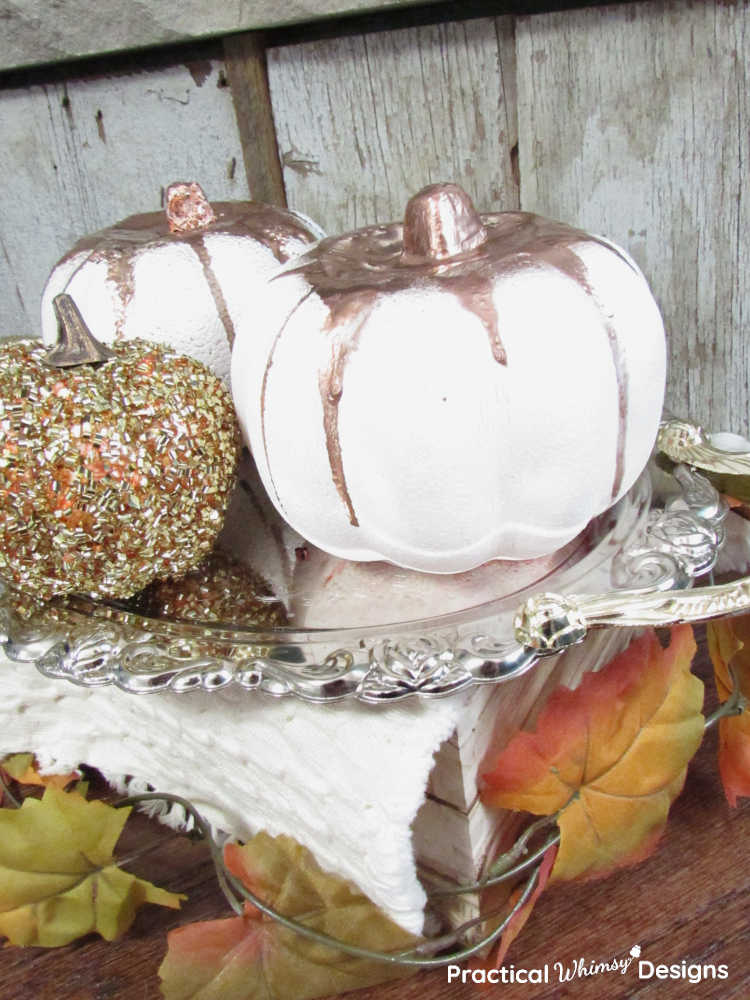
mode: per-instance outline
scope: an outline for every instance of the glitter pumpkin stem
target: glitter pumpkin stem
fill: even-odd
[[[53,367],[62,368],[73,367],[85,364],[97,364],[112,359],[116,355],[95,338],[86,324],[72,297],[64,292],[54,297],[52,305],[58,322],[58,343],[48,350],[45,359],[46,363]]]

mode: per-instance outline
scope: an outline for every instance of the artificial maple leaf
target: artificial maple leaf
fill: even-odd
[[[21,784],[46,787],[51,786],[63,789],[81,776],[76,771],[66,774],[40,774],[33,753],[19,753],[7,757],[0,762],[0,768],[16,781]]]
[[[537,901],[547,885],[557,854],[557,845],[553,845],[545,852],[540,866],[536,884],[526,903],[514,914],[500,939],[498,950],[493,965],[500,968],[511,945],[526,924]],[[510,905],[515,905],[523,890],[519,888],[515,890],[511,896]]]
[[[168,934],[168,952],[160,968],[163,997],[173,1000],[309,1000],[410,975],[417,970],[354,957],[300,936],[246,904],[244,916],[187,925]],[[245,845],[227,844],[224,861],[231,872],[268,905],[318,931],[362,948],[391,952],[411,947],[417,940],[390,920],[352,884],[319,868],[310,852],[288,837],[260,833]]]
[[[734,500],[733,506],[744,506],[750,502],[750,476],[721,473],[703,469],[700,473],[707,478],[718,491],[728,499]]]
[[[723,703],[731,696],[734,687],[733,674],[742,694],[750,701],[750,614],[711,622],[707,628],[709,653],[712,661],[719,699]],[[736,806],[738,797],[750,797],[750,712],[746,710],[739,715],[722,718],[719,722],[719,768],[726,797],[731,806]]]
[[[738,498],[732,496],[727,494],[722,494],[723,498],[727,503],[729,507],[733,510],[743,508],[745,505],[743,501]]]
[[[702,715],[703,685],[689,670],[696,647],[690,626],[673,629],[669,647],[663,650],[653,632],[647,632],[599,672],[586,674],[577,690],[558,688],[548,700],[534,732],[519,732],[499,755],[484,764],[480,778],[481,796],[486,805],[556,817],[561,839],[551,878],[556,879],[603,875],[620,865],[641,860],[655,843],[664,827],[671,803],[683,787],[687,765],[701,741],[704,722]]]
[[[0,934],[16,945],[60,946],[91,932],[97,932],[108,941],[120,936],[130,925],[139,906],[147,901],[177,909],[182,897],[158,888],[118,867],[113,851],[130,811],[112,807],[98,801],[88,801],[76,791],[66,793],[55,787],[47,787],[42,799],[26,798],[19,809],[0,811]]]

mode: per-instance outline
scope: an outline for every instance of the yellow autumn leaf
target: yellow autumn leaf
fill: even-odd
[[[558,688],[549,699],[534,732],[521,732],[483,768],[479,784],[484,803],[491,806],[556,817],[561,839],[551,879],[570,879],[580,876],[600,876],[621,865],[639,860],[652,848],[664,827],[671,804],[683,786],[687,765],[701,742],[704,724],[702,713],[703,685],[689,670],[696,647],[689,625],[672,630],[671,644],[664,650],[653,632],[645,633],[601,671],[585,675],[578,689]]]
[[[76,771],[65,774],[40,774],[33,753],[19,753],[7,757],[0,762],[0,768],[16,781],[22,784],[33,785],[45,787],[49,785],[53,785],[61,789],[66,787],[80,777]]]
[[[733,672],[740,690],[746,700],[750,702],[750,614],[711,622],[707,628],[709,653],[712,660],[719,699],[723,704],[731,695],[734,687]],[[744,710],[742,714],[719,719],[719,768],[727,800],[732,806],[736,806],[738,797],[750,797],[750,711]]]
[[[350,956],[328,946],[307,939],[267,917],[249,903],[243,916],[189,924],[168,934],[168,953],[159,969],[165,1000],[309,1000],[415,974],[416,970]],[[319,868],[310,852],[289,837],[260,833],[245,845],[229,844],[225,849],[225,862],[230,871],[267,904],[311,928],[348,943],[372,950],[395,951],[411,947],[417,940],[396,925],[352,884]]]
[[[123,934],[131,924],[139,906],[147,902],[177,908],[182,897],[158,888],[119,868],[113,852],[130,810],[114,808],[98,801],[88,801],[76,791],[66,793],[52,786],[46,788],[43,799],[27,798],[19,809],[0,809],[0,934],[16,945],[59,946],[94,931],[109,941]]]

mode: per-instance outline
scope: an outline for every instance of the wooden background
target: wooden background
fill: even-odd
[[[498,13],[498,4],[447,4],[272,31],[264,36],[251,32],[67,64],[0,71],[0,172],[4,187],[0,211],[0,334],[37,333],[40,292],[53,263],[77,238],[133,212],[158,208],[163,188],[174,179],[198,179],[213,199],[255,197],[289,204],[313,216],[330,232],[400,217],[407,197],[428,182],[454,178],[466,187],[482,211],[523,207],[608,235],[629,249],[651,282],[668,326],[670,353],[668,409],[715,427],[748,432],[748,350],[744,327],[750,311],[750,220],[743,174],[750,159],[750,118],[747,72],[750,55],[750,2],[658,0],[529,14]],[[70,2],[36,22],[18,12],[35,5],[4,1],[5,65],[54,56],[49,19],[57,16],[65,54],[84,52],[84,2]],[[112,47],[171,39],[174,34],[138,34],[139,13],[157,6],[140,1],[111,36]],[[283,7],[297,19],[314,10],[354,9],[357,3],[311,2]],[[236,2],[246,15],[264,5]],[[180,35],[200,33],[189,18]],[[209,33],[228,29],[218,21],[205,26]],[[102,36],[94,17],[89,37]]]
[[[175,179],[198,179],[213,199],[254,197],[291,205],[313,216],[331,232],[400,217],[407,197],[429,182],[453,179],[464,185],[483,211],[517,208],[540,212],[610,236],[629,249],[651,282],[666,319],[670,344],[669,409],[712,426],[750,432],[746,319],[750,314],[750,238],[746,175],[750,154],[750,4],[745,0],[666,0],[544,11],[544,4],[441,3],[425,9],[365,0],[303,0],[281,5],[258,0],[159,4],[137,0],[125,5],[76,0],[50,5],[24,0],[0,0],[0,177],[0,336],[37,333],[41,289],[54,262],[77,238],[131,213],[159,208],[164,187]],[[603,957],[641,942],[656,960],[729,961],[729,985],[605,983],[608,997],[747,997],[750,984],[746,907],[748,810],[731,820],[718,786],[710,743],[692,769],[686,797],[677,804],[664,849],[640,870],[545,898],[510,959],[531,968],[550,958]],[[164,949],[164,917],[145,913],[120,947],[87,941],[55,954],[7,949],[0,958],[0,993],[11,998],[157,996],[156,968]],[[189,920],[224,912],[203,856],[196,865],[171,843],[155,862],[195,894]],[[475,988],[446,986],[443,972],[361,996],[469,998]],[[390,13],[258,33],[239,30],[286,21],[377,6],[399,6]],[[600,998],[603,984],[589,979],[542,995]],[[166,46],[60,64],[56,59],[157,44]],[[508,996],[534,996],[530,989],[509,989]]]

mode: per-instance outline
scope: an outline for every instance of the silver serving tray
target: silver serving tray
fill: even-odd
[[[114,685],[130,693],[216,691],[232,687],[241,692],[262,691],[273,696],[295,696],[317,704],[348,699],[379,705],[409,697],[440,698],[477,685],[496,684],[521,676],[542,656],[553,655],[584,639],[591,628],[661,626],[706,620],[750,609],[750,579],[718,586],[692,587],[695,581],[711,572],[723,542],[727,504],[694,465],[742,475],[750,471],[750,455],[718,450],[700,429],[677,420],[663,423],[657,446],[675,461],[673,489],[666,500],[654,500],[648,470],[620,502],[592,522],[560,565],[532,585],[465,609],[417,621],[328,629],[276,628],[262,631],[229,623],[200,623],[149,618],[81,596],[52,601],[29,619],[15,613],[18,595],[0,581],[0,642],[8,659],[32,663],[42,674],[84,686]]]

